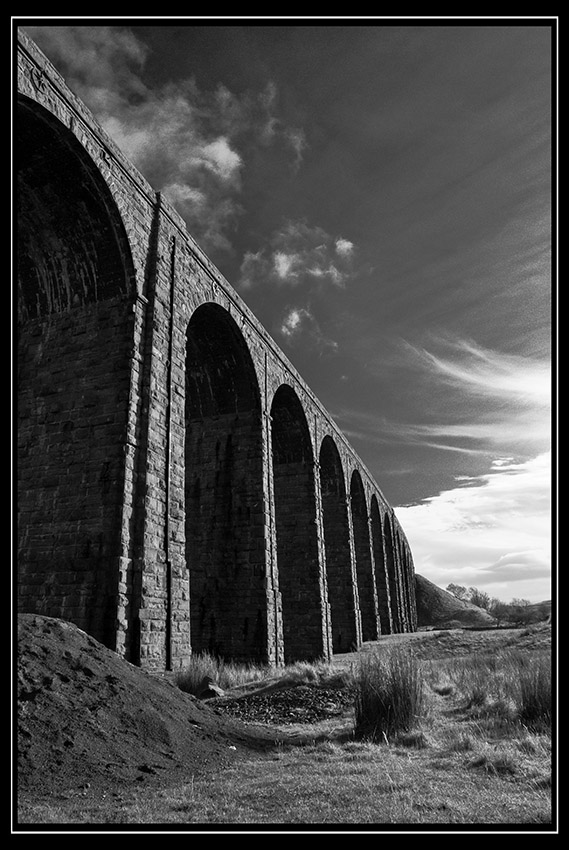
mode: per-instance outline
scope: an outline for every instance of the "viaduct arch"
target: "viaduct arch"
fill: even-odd
[[[209,651],[227,658],[274,663],[331,656],[391,632],[414,630],[417,626],[412,555],[403,531],[375,481],[324,408],[259,322],[190,236],[181,217],[122,154],[25,33],[18,34],[17,164],[18,376],[18,609],[69,619],[132,662],[153,670],[180,669],[193,652]]]

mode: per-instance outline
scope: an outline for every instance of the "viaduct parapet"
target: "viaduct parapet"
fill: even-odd
[[[345,652],[383,634],[416,629],[413,560],[405,534],[370,473],[314,394],[256,318],[191,237],[178,213],[132,166],[25,32],[18,37],[17,165],[18,375],[18,610],[68,619],[133,663],[150,670],[179,670],[193,653],[207,651],[226,658],[279,664]]]

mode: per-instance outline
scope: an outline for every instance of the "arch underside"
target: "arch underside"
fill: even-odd
[[[371,499],[371,506],[370,510],[371,524],[372,544],[375,572],[375,576],[378,604],[378,610],[380,621],[381,634],[392,634],[393,627],[391,611],[391,604],[388,577],[386,567],[385,547],[382,530],[381,516],[376,496],[374,494]]]
[[[385,566],[390,595],[393,632],[400,633],[404,631],[403,607],[403,599],[398,568],[398,559],[395,552],[391,523],[388,514],[384,519],[385,559]]]
[[[377,609],[377,601],[373,563],[370,545],[370,532],[365,494],[360,474],[356,471],[352,474],[351,487],[351,502],[354,545],[362,624],[362,637],[363,641],[376,640],[379,635]]]
[[[322,499],[323,525],[328,597],[330,607],[332,634],[332,646],[335,653],[347,652],[357,643],[358,637],[356,620],[358,603],[357,591],[354,586],[354,578],[352,570],[347,496],[343,471],[339,454],[334,441],[328,435],[322,442],[320,453],[320,475]]]
[[[130,380],[130,351],[132,347],[132,295],[134,274],[125,232],[116,206],[98,169],[69,130],[35,102],[23,98],[18,102],[17,138],[18,405],[18,517],[19,605],[26,610],[70,619],[108,645],[113,646],[117,611],[117,560],[120,550],[120,520],[123,503],[124,457],[121,438],[126,430]]]
[[[240,660],[265,658],[267,621],[265,587],[265,524],[263,486],[263,453],[260,397],[252,362],[244,341],[234,322],[224,309],[212,304],[197,308],[188,326],[186,368],[186,426],[185,447],[186,559],[190,577],[190,620],[192,650]]]
[[[275,394],[271,409],[272,429],[273,478],[277,550],[278,581],[282,600],[282,618],[285,662],[321,657],[324,651],[323,636],[322,605],[316,520],[314,461],[306,417],[296,393],[288,386],[282,385]]]

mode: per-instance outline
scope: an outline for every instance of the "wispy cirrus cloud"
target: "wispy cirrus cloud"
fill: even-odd
[[[334,237],[318,226],[311,226],[304,221],[287,220],[283,226],[272,234],[266,247],[261,248],[258,252],[247,252],[243,259],[239,287],[243,290],[270,285],[294,287],[301,287],[312,290],[315,286],[328,285],[344,287],[356,271],[354,261],[356,249],[354,243],[343,237]]]
[[[546,357],[525,356],[492,350],[479,345],[470,340],[454,338],[439,341],[440,353],[404,344],[412,366],[425,375],[425,385],[432,398],[430,417],[434,408],[438,415],[436,420],[406,426],[408,435],[423,438],[448,438],[450,447],[462,446],[466,448],[482,446],[507,453],[530,455],[542,452],[550,447],[551,422],[550,417],[552,390],[550,360]]]
[[[451,485],[413,504],[401,505],[395,509],[411,545],[417,572],[444,588],[451,582],[480,588],[491,595],[509,601],[515,596],[538,602],[551,597],[551,484],[553,472],[550,450],[550,362],[544,357],[520,356],[488,349],[470,340],[440,340],[429,348],[404,344],[401,385],[411,369],[414,387],[420,387],[424,421],[407,422],[397,418],[377,417],[367,411],[345,410],[338,413],[339,424],[351,438],[375,443],[387,462],[393,453],[405,460],[428,448],[440,450],[439,475],[444,471]],[[411,462],[392,472],[385,466],[385,475],[406,474],[411,481],[418,471]],[[467,471],[474,462],[479,472],[471,475]]]
[[[31,36],[62,70],[68,84],[93,111],[107,132],[152,185],[170,199],[185,219],[192,234],[207,249],[229,250],[231,233],[243,212],[240,202],[243,175],[249,155],[255,148],[277,144],[289,151],[293,168],[299,168],[307,142],[301,128],[288,127],[279,117],[276,86],[270,80],[258,92],[248,92],[237,96],[221,83],[207,91],[200,88],[192,77],[152,87],[145,82],[144,69],[148,53],[143,43],[127,28],[103,26],[48,26],[26,28]]]
[[[414,409],[423,411],[422,421],[406,421],[401,417],[379,418],[365,410],[339,409],[336,416],[347,434],[360,439],[411,446],[420,445],[457,453],[532,457],[550,448],[552,387],[550,362],[548,358],[506,353],[484,347],[471,340],[438,337],[428,349],[402,341],[397,347],[397,354],[383,354],[380,370],[397,371],[401,387],[411,378],[423,403]],[[371,372],[380,375],[379,370],[371,366]]]
[[[491,350],[467,339],[438,339],[431,349],[404,344],[409,366],[423,375],[427,404],[426,422],[388,423],[390,436],[414,445],[423,441],[439,449],[490,457],[488,472],[476,475],[454,474],[455,486],[411,505],[395,509],[410,540],[417,571],[444,588],[450,582],[474,586],[508,602],[514,596],[539,601],[551,597],[551,496],[550,411],[551,389],[550,364],[546,357],[523,356]]]
[[[521,402],[527,401],[531,405],[548,402],[551,394],[551,377],[549,361],[495,351],[483,347],[470,340],[455,338],[437,339],[434,344],[445,350],[444,354],[435,354],[425,348],[403,343],[409,353],[425,371],[430,372],[442,383],[474,395],[487,397],[514,398]]]

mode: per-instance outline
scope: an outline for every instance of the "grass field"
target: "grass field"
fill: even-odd
[[[188,776],[185,782],[170,786],[90,794],[88,789],[62,799],[28,804],[19,821],[41,824],[146,825],[203,830],[241,828],[246,824],[302,830],[302,825],[321,825],[325,830],[359,825],[373,831],[388,831],[391,826],[478,828],[507,825],[517,830],[552,829],[553,774],[551,653],[547,649],[531,648],[521,640],[492,651],[468,653],[468,637],[462,632],[463,652],[459,656],[443,652],[436,658],[436,641],[429,635],[429,653],[421,652],[423,641],[419,635],[403,649],[382,654],[383,674],[369,669],[379,659],[375,647],[342,671],[353,677],[360,691],[385,688],[385,664],[400,666],[405,651],[407,669],[393,687],[419,696],[401,723],[378,724],[374,734],[357,732],[358,711],[317,724],[283,728],[282,741],[270,751],[238,760],[231,768],[201,776]],[[324,672],[304,664],[304,678],[318,679]],[[409,658],[413,667],[412,690],[408,689]],[[329,676],[338,675],[338,667],[329,666]],[[303,679],[297,667],[292,678]],[[240,670],[239,685],[245,680]]]

